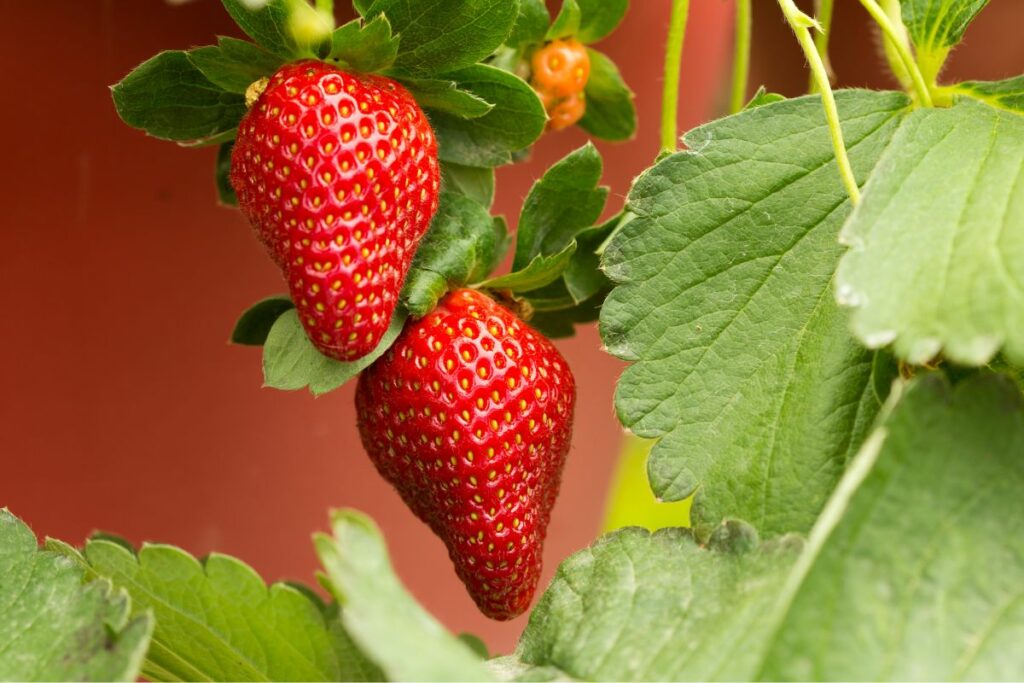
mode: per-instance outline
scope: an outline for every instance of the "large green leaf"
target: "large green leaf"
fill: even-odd
[[[245,0],[222,0],[224,7],[241,29],[256,42],[271,52],[285,59],[295,58],[297,51],[296,47],[287,27],[289,12],[287,0],[269,0],[258,9],[252,9]]]
[[[634,95],[622,78],[617,67],[613,61],[598,51],[588,48],[591,65],[591,72],[585,89],[586,105],[585,113],[578,125],[596,137],[607,140],[620,141],[628,140],[636,134],[637,118],[634,102]]]
[[[506,41],[507,45],[513,48],[519,48],[542,42],[551,22],[551,18],[544,0],[520,0],[520,6],[519,13],[511,33]]]
[[[83,570],[58,553],[39,549],[34,532],[5,508],[0,508],[0,681],[77,681],[100,680],[134,681],[138,676],[153,627],[153,616],[145,613],[129,618],[131,600],[123,590],[114,590],[106,580],[82,585]]]
[[[1024,359],[1024,117],[965,98],[949,109],[924,109],[909,116],[865,187],[863,201],[844,228],[841,240],[852,247],[842,259],[837,276],[837,296],[840,302],[853,307],[853,332],[870,348],[893,344],[896,354],[913,363],[924,363],[940,353],[961,364],[984,365],[1002,348],[1019,365]]]
[[[208,80],[183,51],[167,51],[160,53],[143,63],[112,88],[112,95],[118,113],[124,122],[157,138],[182,142],[212,140],[226,134],[232,136],[246,110],[244,96],[237,93],[230,93]]]
[[[717,527],[706,550],[681,530],[663,530],[652,535],[634,528],[615,532],[567,560],[538,604],[513,656],[493,662],[500,674],[531,680],[569,677],[586,680],[1015,680],[1024,668],[1024,599],[1024,496],[1024,404],[1019,389],[1003,376],[978,375],[954,387],[938,375],[917,380],[892,396],[880,424],[851,463],[803,547],[790,536],[759,544],[750,526],[733,522]]]
[[[438,301],[449,289],[481,280],[493,269],[497,262],[499,236],[494,222],[488,211],[476,201],[456,192],[443,191],[440,204],[429,230],[418,249],[402,292],[402,299],[408,309],[414,316],[421,317],[433,309]]]
[[[989,0],[900,0],[902,18],[914,43],[919,49],[928,50],[951,48],[960,42],[966,29],[980,11],[988,4]]]
[[[654,493],[665,500],[683,500],[699,488],[691,516],[701,539],[724,517],[746,518],[765,536],[809,529],[879,406],[872,381],[872,356],[850,338],[845,317],[833,302],[831,280],[841,249],[835,240],[849,208],[835,162],[819,97],[806,97],[758,107],[693,130],[684,138],[689,150],[666,158],[637,181],[629,197],[628,210],[637,215],[613,237],[604,254],[604,270],[618,285],[604,303],[601,318],[602,337],[611,353],[632,363],[619,381],[615,403],[622,423],[641,436],[660,439],[650,457],[649,472]],[[847,90],[836,95],[856,177],[865,179],[898,126],[908,101],[902,94]]]
[[[444,77],[453,81],[461,88],[495,107],[483,116],[467,120],[442,111],[427,111],[439,140],[439,158],[443,161],[474,167],[493,167],[511,162],[512,154],[533,144],[544,130],[546,115],[538,96],[528,84],[516,76],[495,67],[479,64],[448,74]]]
[[[477,653],[464,642],[449,633],[409,595],[395,574],[379,531],[370,519],[354,511],[342,510],[332,514],[333,537],[319,533],[314,540],[318,555],[326,571],[325,583],[343,607],[342,618],[346,628],[360,648],[378,662],[390,680],[441,681],[484,681],[492,679]]]
[[[408,74],[426,76],[468,67],[491,54],[509,35],[518,15],[519,5],[518,0],[384,0],[376,0],[363,15],[370,17],[383,12],[401,41],[395,67]]]
[[[251,567],[232,557],[213,553],[201,562],[179,548],[163,545],[144,545],[137,555],[121,543],[98,538],[87,543],[83,554],[91,570],[129,592],[134,611],[153,610],[157,624],[143,673],[150,680],[264,681],[279,680],[326,681],[353,680],[382,680],[380,671],[359,652],[342,628],[336,608],[329,608],[311,597],[312,593],[279,582],[268,587]]]
[[[352,379],[381,356],[394,343],[402,329],[407,314],[401,309],[395,311],[388,329],[376,348],[369,354],[355,361],[345,362],[330,358],[320,353],[308,338],[295,310],[291,308],[280,314],[273,323],[264,343],[263,364],[265,386],[283,390],[296,390],[308,387],[311,393],[319,395],[332,391]]]
[[[651,533],[634,527],[611,533],[565,561],[535,608],[513,656],[492,663],[499,672],[529,680],[569,677],[580,680],[639,681],[668,680],[747,680],[763,658],[772,607],[802,543],[791,536],[759,546],[752,530],[738,522],[722,527],[709,550],[700,547],[688,531],[674,527]]]

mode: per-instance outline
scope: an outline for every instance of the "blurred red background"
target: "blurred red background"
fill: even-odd
[[[187,151],[126,128],[116,117],[106,87],[156,51],[209,43],[214,35],[238,33],[215,0],[172,6],[156,0],[60,0],[43,3],[5,0],[3,7],[6,81],[0,113],[4,160],[0,189],[0,286],[6,294],[0,349],[5,360],[0,407],[0,499],[38,532],[79,544],[93,528],[115,531],[135,542],[151,540],[177,544],[198,555],[214,550],[241,556],[266,578],[311,581],[316,562],[308,536],[325,527],[328,507],[355,507],[371,514],[384,530],[398,573],[418,599],[453,631],[475,631],[496,651],[510,650],[526,619],[500,625],[480,617],[454,575],[443,547],[377,476],[358,444],[350,386],[319,399],[262,389],[259,350],[228,346],[226,339],[237,315],[251,303],[285,288],[238,212],[215,207],[212,179],[213,149]],[[595,328],[558,344],[576,371],[580,394],[574,443],[545,553],[547,578],[565,556],[589,543],[597,534],[620,435],[611,405],[619,364],[602,352]],[[620,208],[631,181],[657,154],[662,54],[669,0],[636,0],[622,27],[599,47],[615,59],[637,94],[641,133],[631,144],[598,144],[605,157],[611,211]],[[732,4],[726,0],[693,0],[685,52],[680,131],[720,114],[728,93]],[[996,0],[968,34],[967,44],[954,56],[951,77],[998,78],[1024,71],[1024,44],[1019,39],[1024,3]],[[752,84],[794,96],[807,83],[803,61],[773,2],[756,1]],[[841,84],[889,87],[873,33],[854,0],[838,1],[833,61]],[[579,131],[543,138],[530,162],[500,171],[497,211],[514,219],[531,183],[549,164],[586,140]]]

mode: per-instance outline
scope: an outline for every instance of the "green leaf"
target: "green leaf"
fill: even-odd
[[[494,108],[484,116],[470,120],[464,120],[443,112],[435,111],[430,117],[439,141],[439,157],[442,161],[475,167],[493,167],[512,162],[512,153],[528,147],[540,137],[546,124],[546,113],[537,95],[530,86],[521,79],[497,68],[480,64],[445,75],[457,83],[460,89],[469,92],[484,101],[493,104]]]
[[[544,41],[546,33],[551,22],[551,18],[544,0],[520,0],[519,13],[511,33],[505,42],[507,46],[517,49],[531,45],[538,44]]]
[[[261,78],[273,74],[283,63],[280,58],[249,42],[222,36],[218,40],[218,45],[195,48],[186,53],[191,62],[210,82],[228,92],[244,94],[251,84]]]
[[[354,19],[333,31],[331,52],[328,59],[340,62],[343,68],[347,67],[360,72],[368,73],[387,69],[396,61],[400,45],[400,38],[392,34],[391,26],[386,16],[378,15],[368,22],[361,19]]]
[[[533,186],[524,203],[518,226],[515,257],[512,267],[514,271],[523,269],[538,256],[557,254],[573,241],[579,233],[593,225],[603,210],[608,192],[607,188],[598,186],[602,172],[602,162],[599,152],[591,143],[587,143],[552,166]]]
[[[230,178],[231,160],[234,141],[230,141],[221,144],[218,151],[215,168],[215,177],[219,203],[225,206],[232,207],[238,207],[238,200],[235,191],[230,182]]]
[[[897,356],[920,365],[939,354],[965,365],[984,365],[1001,349],[1018,365],[1024,360],[1024,122],[1024,118],[965,98],[950,109],[923,109],[910,114],[865,187],[863,201],[844,228],[840,239],[852,247],[842,259],[837,276],[837,299],[853,308],[852,322],[855,335],[872,349],[892,343]]]
[[[960,42],[966,29],[980,11],[988,4],[989,0],[900,0],[902,19],[908,29],[915,46],[923,50],[933,50],[953,47]]]
[[[575,36],[578,32],[580,27],[581,15],[580,7],[577,0],[563,0],[559,13],[549,28],[545,36],[546,40],[553,40]]]
[[[845,317],[833,301],[831,281],[841,250],[835,239],[850,209],[836,166],[820,98],[809,96],[755,108],[697,128],[684,137],[688,150],[667,157],[635,181],[626,209],[637,215],[612,238],[604,253],[604,271],[618,285],[603,303],[600,332],[611,354],[633,363],[619,379],[615,404],[622,423],[640,436],[660,439],[649,460],[649,475],[655,494],[663,500],[683,500],[699,488],[691,516],[699,539],[725,517],[746,519],[766,537],[809,529],[880,405],[872,384],[872,357],[850,337]],[[836,97],[853,168],[859,180],[867,176],[897,129],[908,102],[903,94],[840,90]]]
[[[601,251],[611,235],[635,217],[631,214],[620,214],[605,223],[585,230],[577,234],[576,240],[579,247],[576,252],[564,275],[566,289],[576,303],[581,303],[603,292],[607,294],[612,288],[612,283],[600,268]]]
[[[637,122],[633,93],[623,80],[616,65],[607,57],[598,51],[588,48],[591,64],[591,73],[585,89],[586,105],[585,113],[578,125],[595,137],[612,141],[624,141],[633,138],[636,132]]]
[[[295,307],[288,296],[276,296],[261,300],[246,310],[236,323],[231,336],[231,342],[239,345],[261,346],[265,344],[273,326],[283,313]]]
[[[528,292],[539,289],[559,279],[564,273],[577,249],[577,245],[574,240],[560,252],[549,256],[539,255],[535,257],[523,269],[481,282],[480,286],[488,289],[508,291],[514,293]]]
[[[443,183],[446,190],[462,194],[488,209],[492,206],[494,200],[495,184],[495,175],[493,169],[464,166],[450,162],[442,162],[441,167]]]
[[[770,680],[818,679],[839,680],[1014,680],[1024,668],[1024,655],[1017,645],[1024,634],[1024,606],[1019,593],[1024,579],[1024,457],[1024,404],[1018,389],[1004,377],[979,375],[952,388],[940,375],[914,381],[901,397],[893,395],[884,421],[856,457],[809,540],[807,549],[781,597],[785,611],[760,677]]]
[[[654,442],[626,433],[610,488],[603,527],[606,532],[630,526],[638,526],[652,531],[668,527],[689,527],[692,498],[674,502],[659,501],[652,493],[646,471],[646,463]]]
[[[741,522],[722,527],[711,549],[702,549],[686,529],[670,528],[651,533],[635,527],[613,532],[565,561],[535,608],[513,656],[495,660],[491,666],[504,675],[516,675],[522,680],[559,679],[629,681],[674,680],[745,680],[761,660],[772,607],[801,546],[799,539],[789,537],[758,546],[755,533]]]
[[[1019,113],[1024,113],[1024,75],[999,81],[966,81],[957,84],[951,88],[954,95],[969,97],[986,103],[991,106]]]
[[[273,680],[335,681],[340,680],[382,680],[379,670],[357,650],[341,626],[338,616],[308,598],[306,594],[281,582],[268,587],[251,567],[232,557],[214,553],[201,562],[174,546],[146,544],[136,554],[117,543],[94,539],[85,546],[84,556],[92,570],[130,593],[134,611],[153,610],[157,626],[142,674],[152,680],[264,681]]]
[[[390,680],[445,681],[485,681],[493,679],[474,650],[465,643],[449,633],[409,595],[394,573],[380,532],[369,518],[350,509],[332,513],[333,537],[318,533],[314,539],[316,550],[327,575],[327,585],[343,607],[342,618],[346,628],[360,648],[380,664]]]
[[[752,109],[761,106],[785,100],[785,96],[777,93],[767,91],[765,86],[761,85],[750,100],[743,109]]]
[[[297,49],[287,27],[289,12],[287,0],[270,0],[261,8],[254,10],[248,7],[245,0],[222,0],[225,9],[242,30],[257,43],[274,54],[287,60],[297,57]]]
[[[208,80],[183,51],[166,51],[158,54],[139,66],[112,88],[112,96],[118,113],[124,122],[157,138],[185,142],[209,139],[226,133],[233,134],[246,110],[244,97],[236,93],[228,93]]]
[[[0,661],[0,681],[100,680],[133,681],[138,677],[153,627],[153,615],[143,614],[129,619],[130,599],[124,591],[113,589],[109,582],[100,581],[82,585],[84,570],[57,552],[39,549],[36,537],[28,527],[5,508],[0,508]]]
[[[598,319],[601,305],[604,297],[601,295],[593,297],[582,303],[573,305],[570,296],[564,305],[546,309],[547,301],[538,301],[536,292],[531,292],[525,297],[535,311],[533,317],[529,319],[529,324],[549,338],[561,338],[574,336],[576,331],[575,325],[590,323]]]
[[[427,234],[420,244],[402,293],[403,303],[414,317],[422,317],[432,310],[443,295],[450,289],[482,280],[496,266],[499,235],[492,218],[485,208],[466,196],[446,191],[442,193],[438,211]]]
[[[458,84],[453,81],[440,79],[402,79],[402,83],[406,86],[420,105],[426,109],[445,113],[459,118],[468,119],[478,118],[487,114],[494,108],[492,104],[470,92],[458,88]]]
[[[369,17],[383,12],[390,21],[392,28],[402,38],[395,66],[399,71],[412,75],[430,76],[468,67],[475,64],[495,51],[509,35],[518,15],[519,7],[518,0],[400,0],[376,0],[363,15]]]
[[[370,354],[352,362],[338,361],[321,354],[308,339],[295,311],[291,309],[283,312],[273,324],[264,344],[263,360],[264,386],[282,390],[296,390],[308,387],[313,395],[318,396],[335,390],[350,380],[380,357],[394,342],[404,326],[406,315],[401,309],[395,311],[390,326],[379,344]]]
[[[373,3],[373,0],[353,0],[353,4],[356,10],[361,16],[366,17]]]
[[[577,0],[581,11],[580,25],[576,36],[582,43],[594,43],[612,33],[622,20],[629,6],[629,0]]]

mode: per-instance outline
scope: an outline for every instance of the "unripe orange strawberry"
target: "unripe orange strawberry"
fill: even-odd
[[[387,329],[418,243],[426,232],[437,209],[440,185],[436,138],[424,114],[405,87],[387,78],[348,73],[320,61],[309,60],[284,66],[273,75],[241,123],[232,156],[231,182],[238,195],[239,205],[288,281],[290,293],[308,337],[323,354],[341,360],[354,360],[374,350]]]
[[[533,84],[539,90],[543,90],[557,98],[562,98],[581,93],[587,84],[590,72],[590,59],[585,46],[575,39],[552,40],[533,54],[531,62]]]
[[[586,110],[585,98],[582,92],[570,96],[557,102],[548,110],[549,116],[548,129],[555,131],[559,131],[575,125],[584,115]]]
[[[485,616],[501,620],[512,618],[527,610],[540,577],[543,543],[570,442],[576,387],[568,365],[551,343],[505,308],[478,291],[465,289],[452,292],[425,318],[408,324],[393,347],[361,375],[355,397],[362,443],[380,473],[395,487],[406,503],[444,541],[460,578]]]

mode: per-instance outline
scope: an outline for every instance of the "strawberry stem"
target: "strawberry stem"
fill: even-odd
[[[677,148],[678,102],[682,54],[689,9],[689,0],[673,0],[665,58],[662,112],[661,143],[664,152],[674,152]]]
[[[752,13],[751,0],[736,0],[735,38],[734,45],[733,74],[730,109],[730,113],[736,113],[742,110],[746,103],[746,95],[748,86],[750,58],[752,23]]]
[[[821,28],[814,36],[815,46],[821,58],[830,81],[835,76],[828,55],[828,49],[832,23],[834,4],[834,0],[816,0],[815,7],[815,15]],[[809,80],[808,92],[812,93],[819,92],[816,81],[812,73]]]
[[[884,35],[887,46],[895,50],[904,68],[910,77],[918,104],[927,107],[933,107],[931,94],[920,69],[911,54],[905,33],[898,32],[890,18],[875,0],[860,0],[861,3],[881,29]]]

